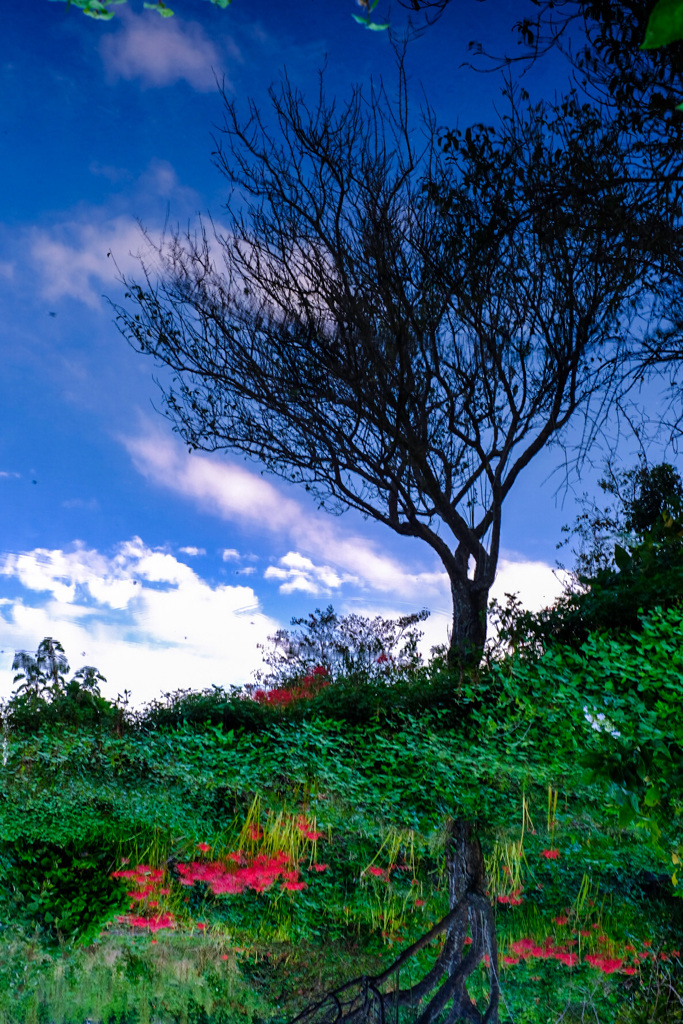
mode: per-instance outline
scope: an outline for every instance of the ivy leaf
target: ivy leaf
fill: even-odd
[[[617,567],[621,570],[627,569],[632,560],[628,552],[619,544],[615,544],[614,557]]]
[[[647,25],[645,38],[639,49],[649,49],[667,45],[675,41],[683,39],[683,0],[658,0],[651,14]]]
[[[661,797],[661,793],[658,786],[655,784],[651,784],[647,790],[644,799],[644,804],[648,807],[652,807],[659,803]]]

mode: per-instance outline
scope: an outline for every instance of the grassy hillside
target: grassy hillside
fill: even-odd
[[[281,703],[209,694],[174,703],[122,728],[64,726],[7,732],[0,778],[0,1022],[284,1022],[345,980],[380,972],[449,910],[444,871],[444,830],[449,817],[475,821],[485,854],[489,896],[495,907],[502,987],[501,1021],[535,1022],[590,1019],[600,1021],[675,1020],[673,990],[683,991],[678,947],[683,945],[683,917],[672,875],[681,844],[681,615],[672,611],[647,618],[643,632],[629,638],[591,637],[581,651],[558,647],[538,661],[514,659],[456,678],[437,662],[394,684],[352,677]],[[428,971],[444,939],[438,937],[404,966],[401,984]],[[467,985],[472,999],[481,1001],[489,971],[483,960]],[[399,1018],[417,1020],[418,1007]]]

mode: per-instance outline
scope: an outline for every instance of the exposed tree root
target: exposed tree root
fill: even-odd
[[[450,910],[446,916],[400,955],[388,969],[375,977],[365,976],[353,980],[328,993],[323,1000],[308,1006],[290,1024],[387,1024],[399,1007],[420,1006],[429,998],[414,1024],[434,1024],[446,1010],[445,1023],[497,1024],[499,997],[497,946],[493,910],[485,894],[485,872],[481,847],[468,821],[449,821],[446,848]],[[400,970],[421,950],[446,931],[446,941],[431,970],[417,983],[406,989],[399,988]],[[483,1012],[473,1004],[466,988],[467,979],[484,957],[488,955],[489,975],[488,1003]],[[389,991],[384,990],[392,978],[395,986]],[[465,945],[469,924],[471,944]]]

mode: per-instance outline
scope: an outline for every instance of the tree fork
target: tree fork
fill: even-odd
[[[485,868],[482,850],[471,823],[460,819],[450,819],[447,825],[446,856],[450,910],[445,917],[401,954],[388,969],[378,976],[357,978],[328,993],[324,999],[305,1008],[289,1024],[383,1024],[389,1013],[401,1006],[415,1006],[423,1002],[446,975],[446,979],[427,1004],[415,1024],[433,1024],[452,999],[447,1018],[448,1024],[464,1021],[473,1024],[497,1024],[499,999],[498,964],[497,947],[493,909],[485,894]],[[400,971],[408,961],[443,932],[447,932],[445,943],[432,968],[421,981],[407,989],[399,988]],[[466,980],[485,956],[488,956],[489,980],[488,1004],[482,1012],[473,1004],[466,988]],[[395,989],[382,993],[382,986],[395,976]],[[471,944],[466,952],[466,936],[468,923],[471,931]]]

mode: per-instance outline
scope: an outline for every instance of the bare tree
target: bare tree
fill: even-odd
[[[284,479],[303,483],[332,513],[353,507],[404,536],[421,538],[438,554],[449,577],[453,606],[449,664],[480,658],[485,644],[487,599],[497,568],[504,499],[534,456],[556,441],[580,409],[588,445],[610,404],[616,353],[642,303],[648,266],[642,252],[649,221],[617,127],[569,96],[557,107],[529,104],[509,88],[509,111],[495,127],[476,126],[464,132],[440,132],[427,105],[418,135],[409,118],[405,69],[400,58],[398,100],[390,104],[382,84],[366,97],[358,86],[342,110],[325,98],[321,71],[319,96],[312,110],[287,78],[269,92],[275,123],[267,123],[252,102],[245,124],[223,91],[226,114],[214,157],[232,186],[229,233],[177,232],[158,246],[158,268],[143,264],[144,284],[125,279],[127,306],[116,306],[117,324],[132,345],[172,371],[173,383],[163,391],[167,415],[190,449],[241,451]]]

